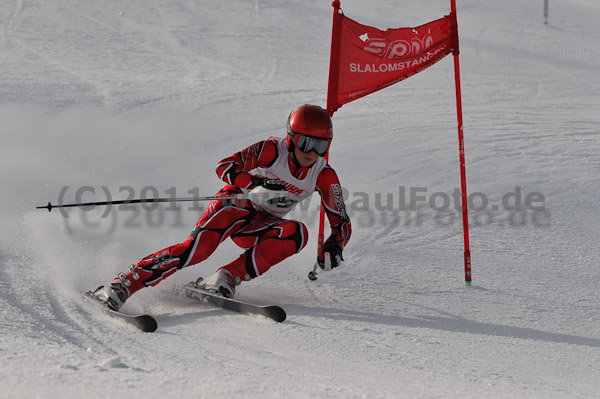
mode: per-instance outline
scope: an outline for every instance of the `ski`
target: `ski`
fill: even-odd
[[[104,303],[99,300],[93,295],[92,291],[89,291],[83,294],[85,304],[92,304],[94,309],[102,310],[106,314],[113,318],[121,320],[136,327],[143,332],[155,332],[158,326],[157,322],[152,316],[144,314],[140,315],[131,315],[112,310]]]
[[[272,305],[258,305],[238,300],[225,297],[219,294],[200,288],[194,281],[182,286],[184,295],[190,298],[205,302],[233,311],[244,314],[253,314],[262,315],[271,319],[277,322],[283,322],[286,318],[286,313],[284,309],[278,306]]]

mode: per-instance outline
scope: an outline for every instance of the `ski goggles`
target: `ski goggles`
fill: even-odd
[[[301,134],[298,134],[289,127],[288,132],[294,144],[301,152],[306,153],[313,151],[317,154],[322,157],[326,155],[330,144],[330,140],[328,139],[318,138]]]

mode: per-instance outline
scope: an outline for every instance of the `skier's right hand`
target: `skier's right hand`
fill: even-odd
[[[288,206],[286,198],[289,194],[284,183],[278,180],[255,176],[252,179],[252,186],[254,187],[248,194],[250,200],[255,203],[262,206],[268,205],[273,206],[284,207]]]
[[[282,181],[274,179],[270,179],[262,176],[252,176],[252,188],[260,187],[264,187],[268,190],[277,191],[286,191],[286,186]]]

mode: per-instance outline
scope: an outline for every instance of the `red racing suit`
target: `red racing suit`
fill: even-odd
[[[122,295],[124,300],[143,287],[155,285],[180,269],[204,261],[215,251],[219,244],[229,237],[239,246],[246,250],[237,259],[223,267],[230,271],[238,283],[242,280],[249,280],[263,274],[272,266],[301,251],[307,243],[308,231],[305,225],[299,221],[289,220],[273,214],[247,199],[212,200],[188,238],[183,242],[176,244],[144,257],[127,271],[116,276],[111,283],[111,287]],[[351,236],[351,225],[343,200],[340,182],[334,170],[321,158],[310,167],[300,167],[287,150],[284,139],[271,138],[252,145],[220,161],[216,168],[217,175],[228,184],[217,192],[217,196],[229,196],[253,189],[252,176],[261,170],[273,178],[280,180],[301,199],[317,191],[321,197],[321,203],[326,212],[332,231],[324,246],[334,241],[343,249]],[[310,190],[300,189],[306,182]],[[287,180],[281,178],[278,174],[287,176]],[[287,170],[282,171],[282,165],[286,165]],[[280,169],[273,169],[278,164]]]

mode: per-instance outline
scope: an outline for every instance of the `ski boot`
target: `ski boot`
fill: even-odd
[[[224,269],[219,269],[217,272],[210,276],[205,280],[200,278],[195,282],[198,287],[211,292],[218,293],[228,298],[233,298],[235,291],[236,282],[232,275],[228,270]]]
[[[100,286],[91,294],[101,302],[105,303],[111,310],[118,311],[122,307],[125,302],[125,295],[121,292],[112,288],[111,286]]]

